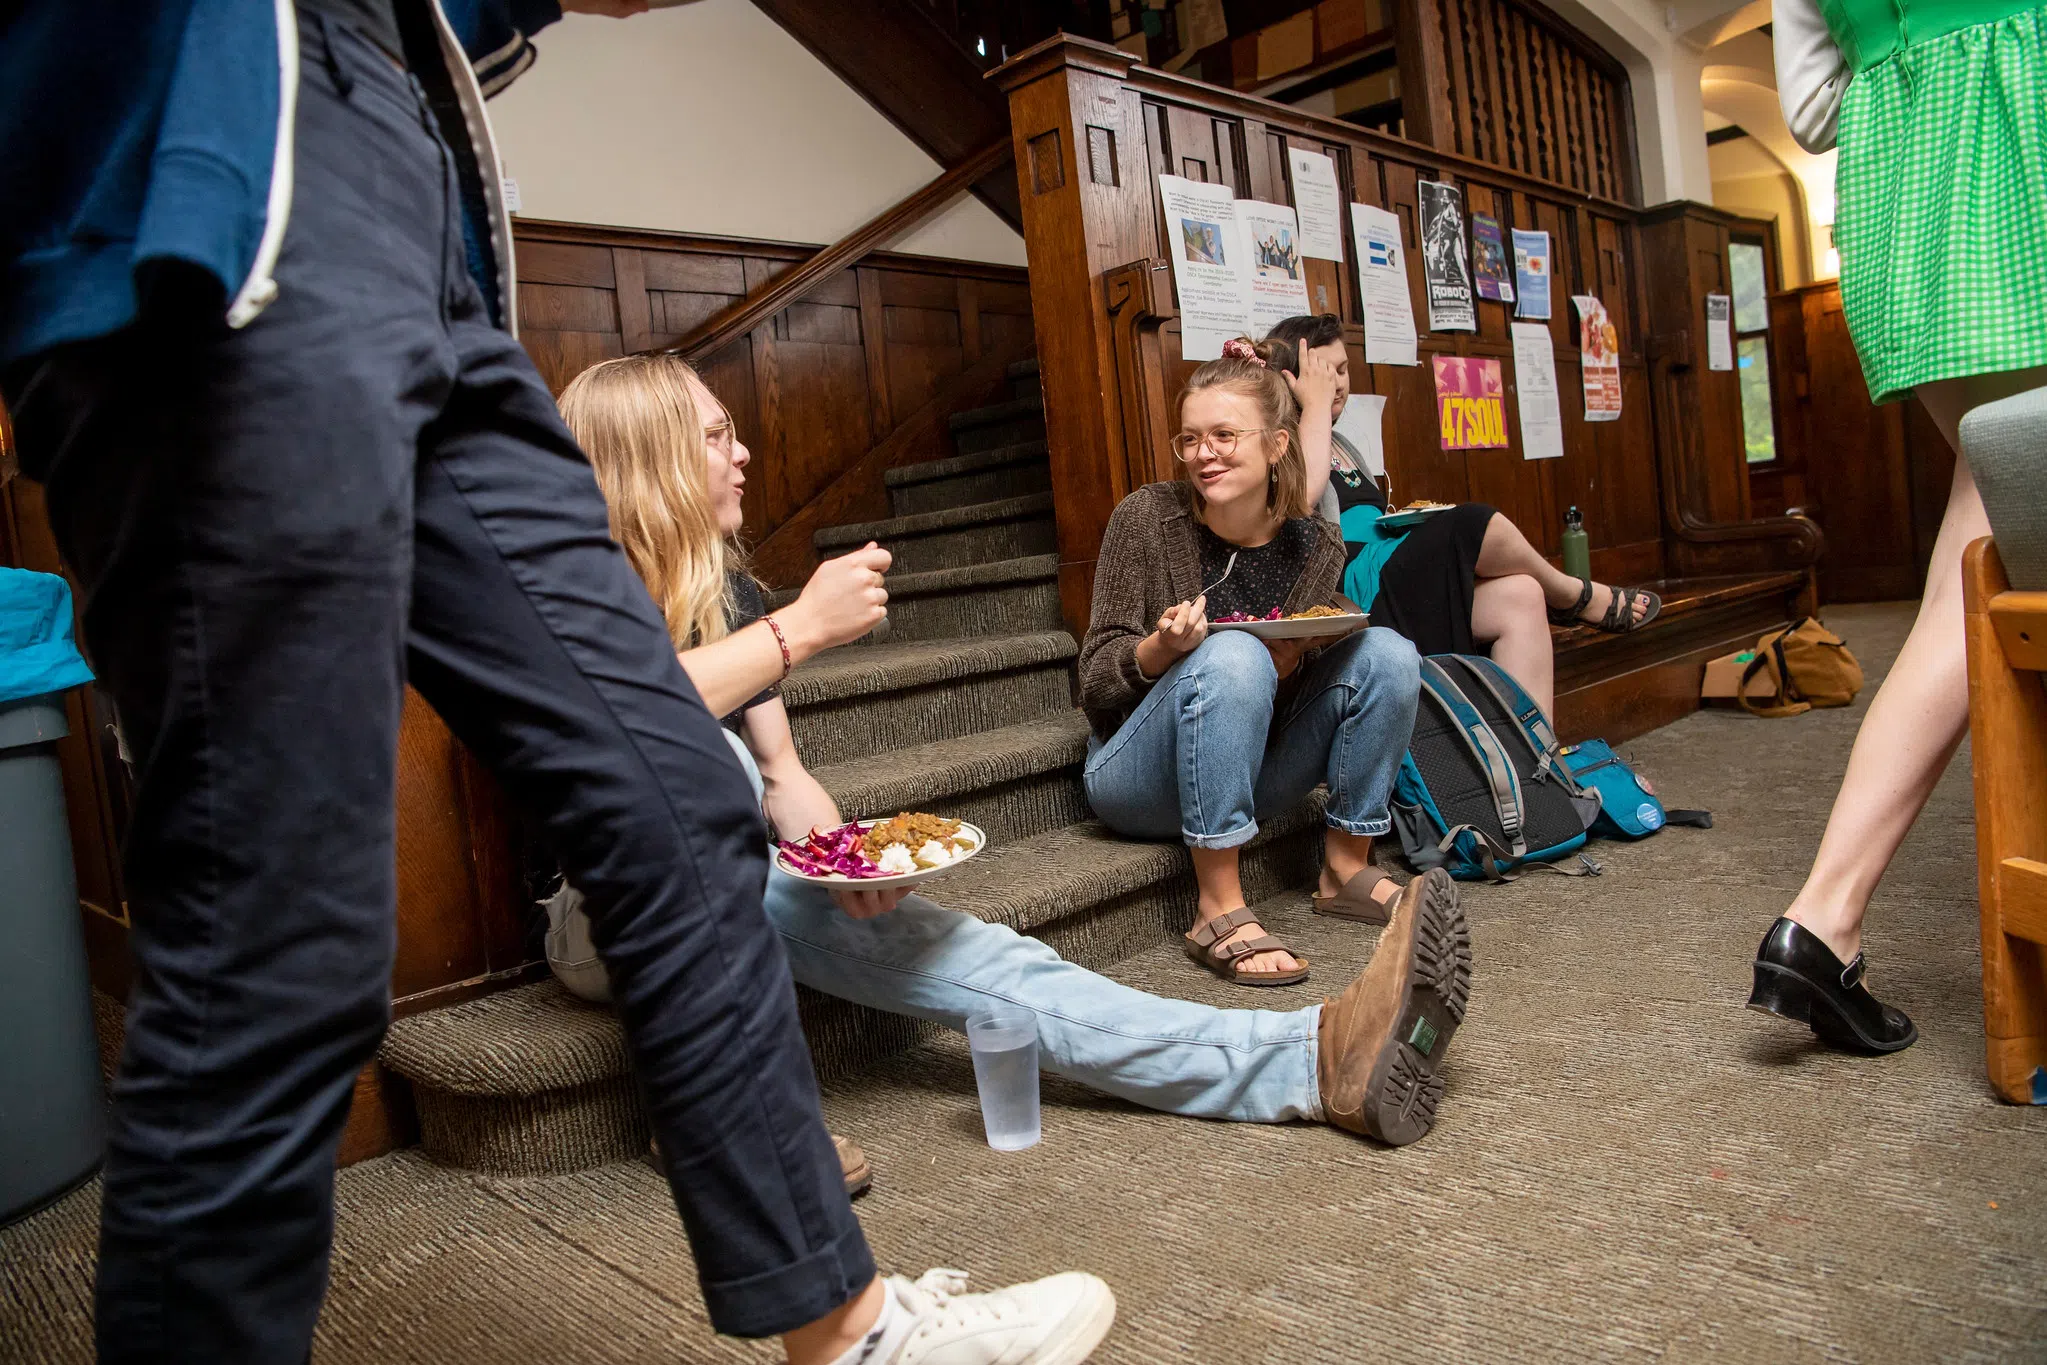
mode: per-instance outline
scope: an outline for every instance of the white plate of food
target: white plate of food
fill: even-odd
[[[1315,607],[1294,615],[1247,619],[1219,618],[1210,622],[1211,631],[1230,630],[1247,632],[1263,640],[1281,640],[1346,635],[1369,625],[1368,616],[1362,612],[1340,610],[1328,607]]]
[[[1406,529],[1417,525],[1431,517],[1445,511],[1453,510],[1456,505],[1423,500],[1411,503],[1399,509],[1386,512],[1378,519],[1377,525],[1388,529]]]
[[[813,830],[800,841],[777,841],[776,866],[791,877],[834,888],[884,889],[914,885],[954,869],[987,848],[986,833],[973,824],[919,812],[904,812],[886,819],[853,821],[832,830]]]

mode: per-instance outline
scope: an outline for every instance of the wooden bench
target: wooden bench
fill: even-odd
[[[2047,1104],[2047,695],[2041,674],[2047,671],[2047,592],[2012,592],[1993,541],[1984,537],[1965,551],[1964,578],[1971,735],[1974,773],[1987,1066],[1991,1082],[2002,1097],[2015,1103]]]
[[[1553,630],[1558,733],[1567,743],[1597,736],[1617,743],[1681,718],[1698,708],[1704,665],[1712,657],[1751,646],[1761,634],[1814,609],[1810,574],[1800,570],[1751,575],[1661,580],[1643,584],[1661,595],[1664,607],[1655,621],[1635,632],[1613,636],[1587,626]]]

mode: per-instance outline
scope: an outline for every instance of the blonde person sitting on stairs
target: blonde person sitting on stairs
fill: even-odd
[[[1193,1116],[1259,1122],[1317,1119],[1396,1145],[1416,1141],[1430,1129],[1442,1083],[1437,1067],[1464,1010],[1469,971],[1469,939],[1453,883],[1437,872],[1405,890],[1367,970],[1335,998],[1290,1011],[1223,1010],[1148,995],[1066,962],[1044,943],[898,889],[830,891],[770,869],[765,912],[781,933],[796,981],[841,999],[962,1029],[966,1016],[995,1005],[1019,1004],[1037,1012],[1045,1069],[1144,1106]],[[672,355],[608,360],[580,374],[561,395],[562,412],[597,470],[616,534],[667,616],[683,666],[714,714],[726,716],[735,750],[759,782],[770,826],[785,837],[842,824],[840,810],[797,755],[777,686],[796,662],[873,629],[885,613],[888,552],[871,546],[821,565],[794,603],[766,614],[730,538],[739,531],[748,452],[725,409],[688,365]]]

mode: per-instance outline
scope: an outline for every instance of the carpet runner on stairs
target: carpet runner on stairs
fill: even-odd
[[[1191,864],[1183,847],[1120,840],[1088,817],[1079,779],[1088,729],[1073,704],[1072,671],[1077,644],[1061,625],[1049,470],[1035,362],[1010,367],[1011,399],[951,418],[956,455],[885,472],[890,518],[820,530],[813,540],[821,557],[877,541],[894,553],[887,630],[803,664],[782,688],[798,750],[850,819],[923,809],[975,821],[992,835],[988,853],[929,888],[941,904],[1039,936],[1080,964],[1103,969],[1185,931],[1195,903]],[[397,1020],[381,1053],[385,1064],[411,1082],[425,1150],[438,1160],[475,1169],[522,1174],[570,1171],[637,1155],[647,1142],[619,1025],[609,1010],[582,1004],[549,980]],[[821,1078],[834,1083],[931,1035],[933,1027],[802,992],[803,1018]],[[1319,853],[1318,800],[1268,822],[1244,860],[1245,891],[1255,899],[1306,883]]]

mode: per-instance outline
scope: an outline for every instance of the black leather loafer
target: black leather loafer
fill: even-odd
[[[1917,1030],[1907,1015],[1875,998],[1862,984],[1866,961],[1861,953],[1845,966],[1824,941],[1794,921],[1779,917],[1765,937],[1753,965],[1754,981],[1747,1007],[1807,1025],[1821,1040],[1846,1051],[1881,1054],[1899,1051],[1916,1042]]]

